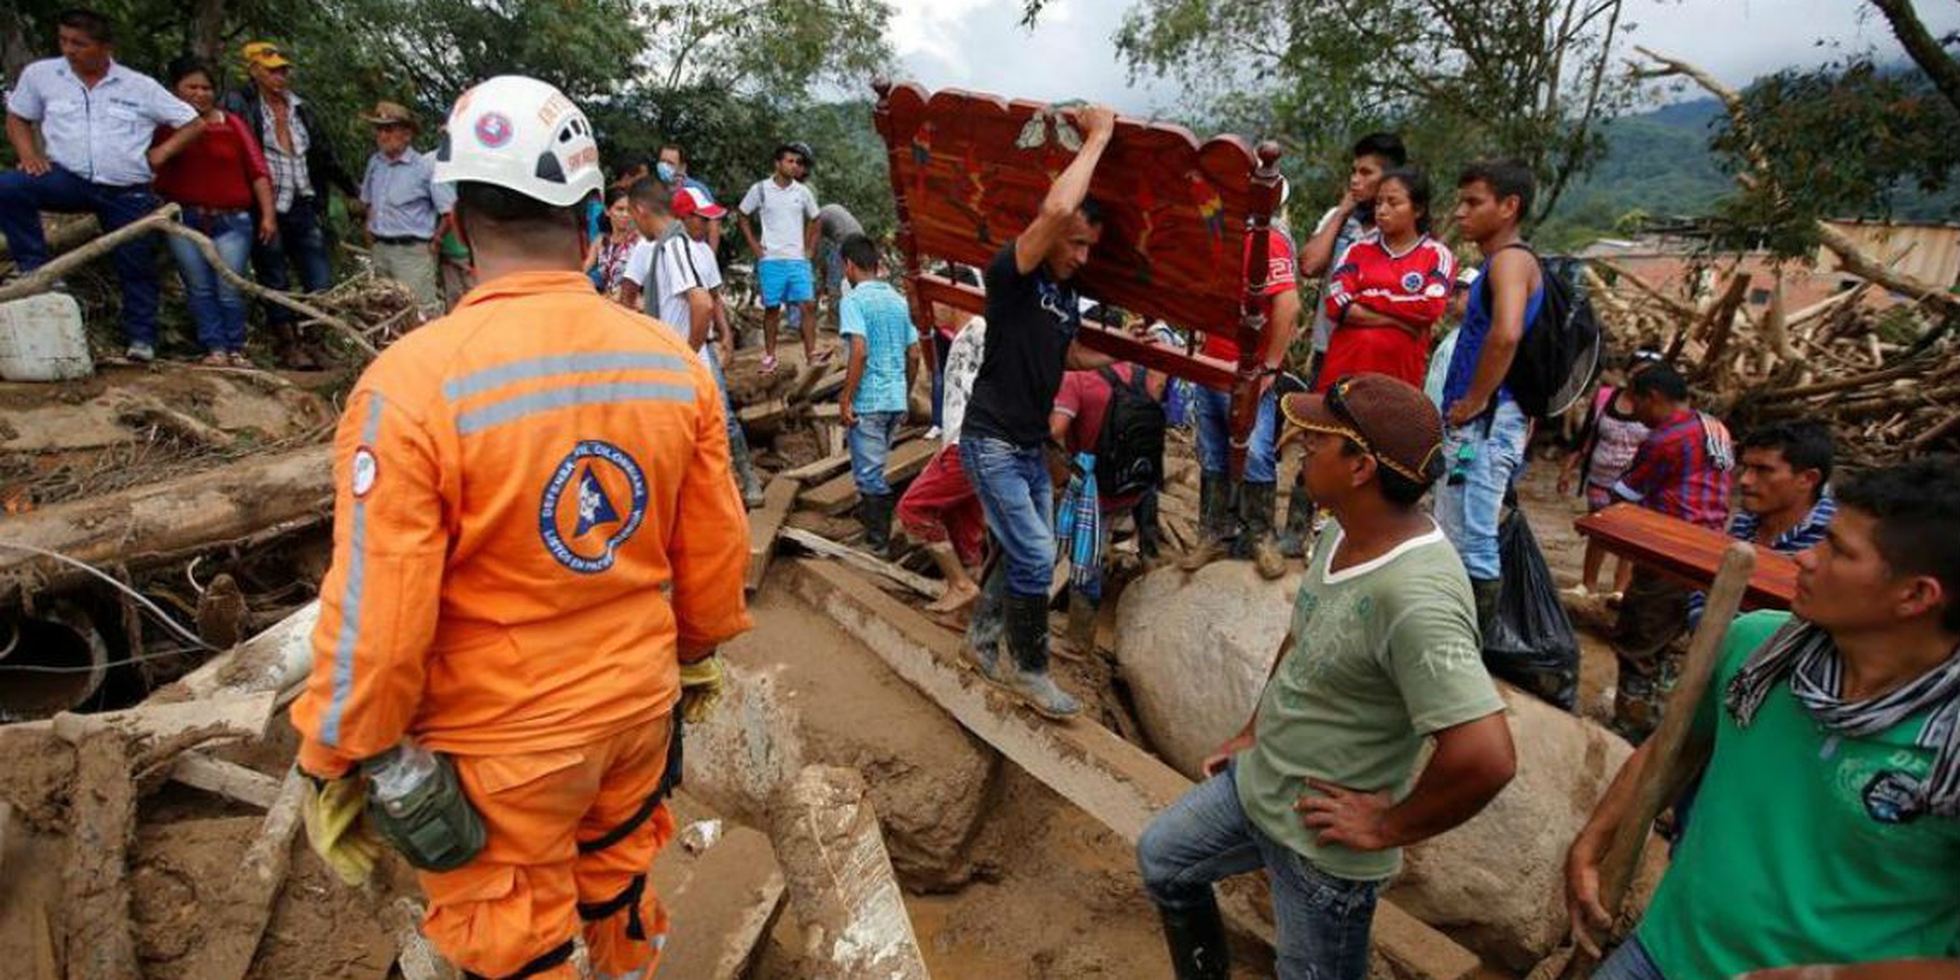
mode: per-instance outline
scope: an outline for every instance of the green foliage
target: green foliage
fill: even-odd
[[[1346,149],[1357,135],[1377,127],[1400,130],[1416,158],[1447,184],[1460,164],[1478,155],[1518,156],[1532,165],[1545,183],[1544,210],[1553,208],[1566,182],[1595,163],[1605,148],[1597,124],[1625,105],[1633,93],[1631,82],[1610,71],[1622,0],[1137,0],[1115,37],[1133,72],[1173,76],[1185,85],[1192,112],[1229,129],[1281,135],[1296,159],[1288,166],[1317,199],[1338,194],[1347,168]]]
[[[1950,220],[1957,216],[1954,190],[1960,169],[1960,110],[1940,96],[1920,71],[1883,70],[1864,57],[1809,70],[1790,70],[1760,78],[1741,94],[1749,131],[1726,120],[1709,143],[1730,170],[1753,174],[1748,141],[1753,135],[1769,165],[1771,179],[1723,199],[1717,212],[1729,240],[1762,242],[1783,255],[1801,255],[1815,250],[1814,221],[1819,218],[1867,217],[1872,218],[1911,217]]]

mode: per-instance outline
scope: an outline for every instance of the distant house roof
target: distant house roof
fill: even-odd
[[[1856,243],[1873,261],[1891,265],[1900,272],[1942,288],[1952,288],[1960,279],[1960,223],[1896,223],[1855,220],[1832,220],[1827,223]],[[1840,268],[1837,257],[1827,249],[1820,248],[1817,258],[1819,272],[1834,272]]]

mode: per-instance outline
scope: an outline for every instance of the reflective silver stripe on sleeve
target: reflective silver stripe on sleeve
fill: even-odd
[[[355,498],[353,503],[347,572],[343,587],[340,605],[341,620],[334,651],[331,699],[320,729],[321,743],[338,748],[342,716],[352,688],[355,651],[360,637],[365,571],[366,499]],[[383,398],[370,392],[361,440],[362,447],[371,447],[377,442]]]
[[[456,420],[458,435],[466,436],[537,413],[580,405],[657,401],[687,403],[695,402],[696,394],[691,385],[636,382],[605,382],[559,388],[512,397],[461,413]]]
[[[445,382],[443,388],[444,398],[455,401],[521,381],[596,371],[646,369],[684,371],[687,365],[683,358],[670,354],[636,351],[584,352],[560,355],[550,355],[515,361],[482,370]]]

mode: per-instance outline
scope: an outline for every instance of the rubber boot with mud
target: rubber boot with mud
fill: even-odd
[[[281,369],[301,371],[318,370],[320,366],[300,344],[296,325],[290,322],[271,323],[273,335],[275,362]]]
[[[1202,906],[1186,909],[1174,909],[1160,906],[1159,910],[1176,980],[1229,980],[1229,960],[1223,921],[1215,901],[1206,901]]]
[[[1303,559],[1310,534],[1315,505],[1303,483],[1296,481],[1289,496],[1285,523],[1278,537],[1279,550],[1284,557],[1291,559]]]
[[[861,495],[858,510],[858,517],[863,530],[863,550],[881,558],[886,557],[890,547],[890,525],[893,509],[893,498],[891,494],[877,495]]]
[[[963,637],[960,653],[962,658],[990,682],[1005,686],[1010,668],[1003,665],[1000,650],[1005,630],[1005,601],[1006,595],[1004,562],[996,558],[984,575],[980,593],[974,605],[972,618]]]
[[[731,443],[730,450],[732,469],[746,509],[754,509],[762,506],[765,501],[762,485],[755,471],[750,451],[745,438],[739,435]]]
[[[1003,687],[1039,714],[1054,720],[1069,720],[1080,714],[1081,706],[1077,699],[1056,685],[1048,670],[1049,658],[1048,597],[1044,594],[1032,596],[1009,595],[1006,604],[1007,644],[1014,662]]]
[[[1496,615],[1501,591],[1501,579],[1486,579],[1470,578],[1476,607],[1480,636],[1487,635]]]
[[[1230,509],[1232,485],[1228,474],[1206,472],[1201,475],[1198,539],[1179,561],[1179,568],[1186,572],[1195,572],[1224,555],[1226,550],[1225,539],[1229,534],[1232,517]]]
[[[1286,572],[1286,560],[1279,548],[1274,536],[1274,523],[1276,484],[1271,482],[1261,483],[1245,482],[1240,486],[1239,517],[1249,539],[1251,554],[1256,570],[1263,579],[1272,580],[1281,577]]]
[[[1064,648],[1073,659],[1086,662],[1094,655],[1096,647],[1095,638],[1098,611],[1096,603],[1078,591],[1070,590]]]

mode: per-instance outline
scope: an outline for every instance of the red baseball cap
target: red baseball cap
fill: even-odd
[[[716,203],[708,192],[694,187],[683,187],[676,190],[671,201],[671,209],[675,217],[682,218],[697,216],[712,220],[725,217],[726,209]]]

